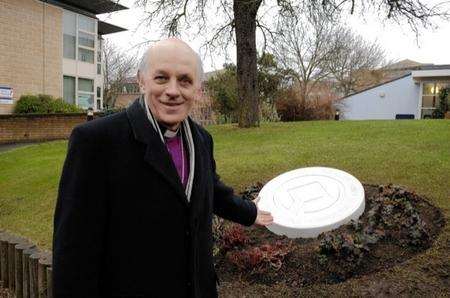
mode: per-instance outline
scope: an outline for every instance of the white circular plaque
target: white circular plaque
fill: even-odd
[[[260,192],[258,206],[261,210],[270,211],[274,219],[273,223],[266,228],[278,235],[285,235],[290,238],[309,238],[316,237],[321,233],[335,229],[353,219],[357,220],[363,212],[365,207],[365,195],[363,186],[355,177],[343,171],[331,168],[321,167],[311,167],[298,169],[281,174],[267,183]]]

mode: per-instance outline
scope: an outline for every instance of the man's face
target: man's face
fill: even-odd
[[[194,53],[184,45],[171,42],[167,42],[162,45],[155,45],[151,50],[149,63],[146,72],[140,75],[141,86],[146,95],[147,103],[156,119],[170,129],[175,130],[184,119],[186,119],[193,105],[194,101],[200,94],[200,88],[197,59]]]

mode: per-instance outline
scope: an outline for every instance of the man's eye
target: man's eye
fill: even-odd
[[[181,82],[184,84],[188,84],[192,83],[192,80],[189,78],[185,77],[181,79]]]
[[[163,81],[167,79],[165,76],[157,76],[156,75],[155,80],[159,81]]]

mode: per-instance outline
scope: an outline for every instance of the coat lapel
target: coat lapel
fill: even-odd
[[[175,167],[168,152],[157,133],[153,128],[147,117],[144,109],[137,98],[126,110],[127,115],[131,125],[135,139],[140,142],[146,144],[146,151],[144,157],[144,161],[148,163],[153,168],[171,185],[182,203],[187,206],[187,199],[182,185]]]

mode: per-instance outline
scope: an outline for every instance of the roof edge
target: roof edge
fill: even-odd
[[[404,78],[412,75],[412,73],[411,72],[404,75],[387,81],[373,86],[367,88],[354,93],[346,96],[344,97],[339,98],[338,100],[342,100],[350,97],[361,93],[367,91],[381,86]]]

